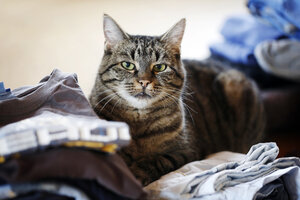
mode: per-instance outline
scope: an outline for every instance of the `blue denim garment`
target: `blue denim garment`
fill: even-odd
[[[4,86],[4,83],[2,82],[0,82],[0,100],[9,99],[14,97],[15,96],[11,94],[11,92],[10,88],[7,88],[7,90]]]
[[[249,66],[257,65],[254,55],[254,50],[257,44],[261,42],[266,40],[282,38],[287,37],[272,26],[265,24],[258,20],[254,17],[250,15],[239,15],[237,16],[233,16],[228,18],[225,22],[221,29],[221,33],[224,38],[224,42],[210,45],[210,50],[211,54],[223,57],[234,63],[243,64]]]
[[[256,16],[260,17],[271,24],[279,30],[289,35],[289,37],[300,39],[300,0],[248,0],[247,6],[252,14]]]
[[[212,55],[220,56],[234,63],[247,65],[248,66],[253,66],[257,65],[257,62],[255,57],[254,56],[254,51],[252,47],[248,47],[240,44],[227,41],[226,41],[222,43],[215,43],[210,45],[210,51]]]

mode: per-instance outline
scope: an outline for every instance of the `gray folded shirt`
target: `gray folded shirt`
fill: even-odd
[[[284,39],[280,40],[275,40],[265,41],[257,45],[255,48],[254,54],[256,58],[259,65],[267,72],[280,77],[296,81],[300,81],[300,41],[288,39]]]

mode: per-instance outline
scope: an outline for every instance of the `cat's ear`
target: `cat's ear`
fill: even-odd
[[[160,40],[165,42],[172,48],[180,49],[181,43],[183,36],[185,28],[186,22],[187,21],[183,18],[172,27],[164,34],[161,36]]]
[[[109,15],[105,14],[104,13],[103,24],[103,28],[106,41],[105,42],[105,48],[110,48],[126,38],[129,38],[128,34],[125,33],[115,21]]]

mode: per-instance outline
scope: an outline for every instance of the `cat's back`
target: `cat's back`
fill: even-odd
[[[242,152],[246,152],[251,145],[260,141],[262,137],[265,124],[265,119],[263,105],[259,95],[259,91],[254,82],[241,73],[228,67],[217,61],[209,59],[203,61],[189,60],[183,60],[186,71],[186,78],[185,89],[183,94],[186,111],[187,128],[194,137],[195,145],[199,147],[203,156],[215,152],[223,150],[228,150]]]

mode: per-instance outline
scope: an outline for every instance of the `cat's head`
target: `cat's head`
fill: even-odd
[[[104,20],[103,24],[105,39],[105,51],[99,71],[100,79],[107,90],[110,90],[121,98],[127,101],[130,106],[138,108],[145,108],[150,106],[154,103],[163,99],[168,98],[174,100],[178,98],[184,85],[185,73],[180,57],[180,51],[181,41],[184,33],[185,25],[185,19],[182,19],[163,35],[154,37],[146,36],[140,36],[130,35],[122,30],[118,24],[108,15],[104,15]]]

